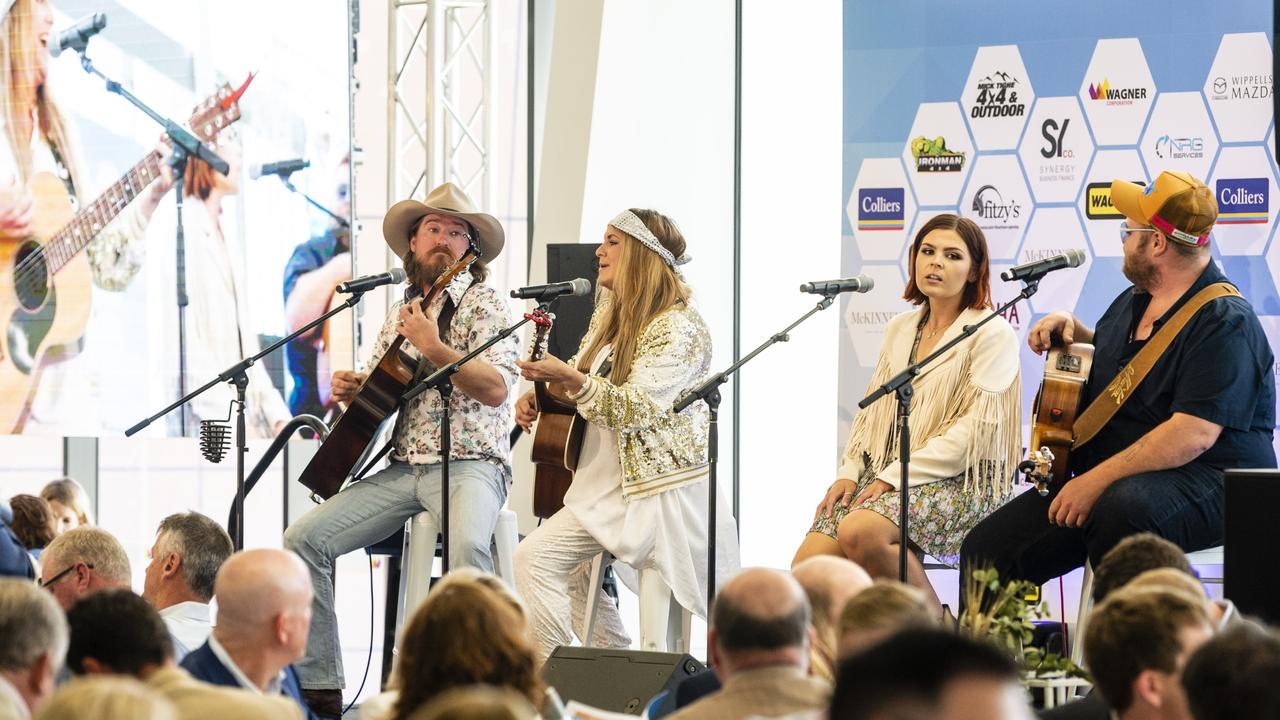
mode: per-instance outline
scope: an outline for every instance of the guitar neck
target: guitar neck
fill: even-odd
[[[55,235],[45,246],[45,256],[51,272],[56,272],[82,250],[131,202],[161,174],[161,155],[153,150],[94,201],[79,211],[72,220]]]

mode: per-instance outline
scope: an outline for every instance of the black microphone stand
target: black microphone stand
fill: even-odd
[[[88,73],[103,79],[109,92],[119,95],[163,127],[165,135],[172,141],[172,153],[168,162],[172,170],[177,211],[176,244],[176,291],[179,329],[178,334],[179,355],[178,394],[184,395],[186,387],[186,333],[185,312],[189,303],[186,286],[185,247],[183,215],[183,183],[187,159],[193,156],[208,163],[214,170],[224,175],[229,172],[228,164],[193,135],[175,122],[160,115],[115,81],[98,70],[87,56],[87,41],[73,46],[79,54],[82,67]],[[186,435],[186,411],[184,407],[180,413],[181,434]]]
[[[428,390],[435,389],[439,392],[442,404],[441,425],[441,496],[442,500],[440,521],[442,565],[442,575],[450,571],[449,554],[450,540],[449,477],[451,442],[450,404],[453,389],[452,378],[465,364],[508,337],[532,319],[532,313],[525,315],[523,319],[497,333],[484,343],[460,358],[438,369],[402,395],[400,401],[401,407]],[[538,298],[539,303],[535,312],[549,313],[551,306],[558,295],[545,295]]]
[[[245,478],[244,460],[247,453],[246,428],[246,403],[245,396],[248,383],[247,370],[256,362],[291,341],[308,333],[341,311],[355,306],[363,296],[362,291],[350,294],[347,300],[294,332],[282,338],[253,356],[240,360],[200,387],[153,415],[126,430],[126,437],[134,435],[161,417],[180,407],[219,383],[224,382],[232,383],[236,390],[236,492],[232,514],[236,519],[232,535],[235,550],[243,549]]]
[[[311,205],[339,224],[340,227],[346,228],[350,226],[348,219],[336,214],[304,192],[295,187],[291,181],[291,173],[277,174],[277,176],[286,188],[290,191],[300,196]]]
[[[907,583],[909,475],[910,453],[910,431],[909,424],[910,402],[914,392],[912,381],[924,367],[950,349],[974,334],[978,329],[1021,300],[1026,300],[1036,292],[1044,273],[1023,278],[1024,286],[1020,293],[1011,300],[998,307],[976,324],[964,326],[960,334],[934,351],[923,359],[911,363],[903,370],[858,402],[859,409],[864,409],[887,394],[893,393],[897,400],[897,423],[899,435],[899,459],[901,466],[900,482],[899,537],[899,575],[902,582]]]
[[[821,292],[822,299],[811,309],[794,322],[724,370],[711,376],[698,387],[685,392],[673,405],[673,411],[679,413],[698,400],[704,401],[709,409],[710,419],[708,433],[708,575],[707,602],[708,624],[716,589],[716,533],[718,517],[717,507],[718,493],[717,479],[718,457],[718,416],[721,399],[719,389],[737,370],[762,352],[776,343],[789,341],[789,333],[811,316],[831,305],[838,292]]]

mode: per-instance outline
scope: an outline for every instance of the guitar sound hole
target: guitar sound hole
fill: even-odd
[[[14,273],[15,291],[21,306],[29,312],[37,311],[46,301],[49,291],[49,283],[48,268],[39,243],[28,241],[16,253],[17,260]]]

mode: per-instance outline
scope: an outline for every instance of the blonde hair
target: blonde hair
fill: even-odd
[[[445,691],[410,715],[409,720],[533,720],[537,715],[527,699],[512,690],[488,685],[471,685]]]
[[[864,631],[935,625],[935,620],[926,597],[919,589],[896,581],[878,580],[870,587],[851,598],[840,613],[839,632],[842,637],[847,633]]]
[[[35,716],[35,720],[79,720],[83,718],[93,718],[97,720],[178,720],[175,706],[163,696],[132,677],[114,675],[75,678],[55,692]]]
[[[27,121],[29,113],[34,109],[38,131],[47,143],[57,154],[69,173],[78,197],[81,186],[78,165],[72,151],[68,126],[64,117],[51,97],[47,80],[35,89],[35,107],[28,105],[29,81],[25,76],[30,70],[28,63],[34,52],[38,41],[33,26],[32,0],[16,0],[8,13],[0,23],[0,80],[8,89],[3,101],[3,117],[7,138],[16,162],[19,180],[26,183],[34,173],[34,162],[30,138],[20,137],[20,129]]]
[[[48,482],[39,495],[47,501],[56,501],[75,512],[82,526],[94,524],[93,518],[88,497],[83,487],[75,480],[69,476]]]
[[[621,384],[628,378],[640,336],[651,321],[674,305],[688,302],[690,290],[660,256],[630,235],[614,227],[624,237],[612,291],[599,287],[597,301],[602,307],[602,315],[588,345],[580,354],[578,365],[579,371],[588,372],[596,356],[605,345],[612,345],[612,366],[610,377],[614,384]],[[671,219],[653,210],[631,208],[633,212],[657,238],[662,245],[677,258],[685,253],[686,241],[676,225]]]
[[[91,565],[95,574],[122,587],[130,587],[132,578],[129,559],[121,543],[107,531],[94,527],[81,527],[64,532],[49,543],[42,553],[42,561],[47,566],[61,566],[81,562]]]

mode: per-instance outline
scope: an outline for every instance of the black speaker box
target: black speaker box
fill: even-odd
[[[543,667],[543,678],[547,685],[554,687],[565,702],[574,700],[602,710],[640,715],[652,698],[664,690],[673,690],[684,679],[704,669],[704,664],[687,654],[560,646],[554,651]]]
[[[566,360],[577,352],[579,344],[588,327],[594,304],[594,296],[589,295],[578,297],[562,297],[556,300],[553,309],[555,320],[548,342],[548,352],[562,360]],[[546,275],[547,283],[564,282],[580,277],[589,280],[594,285],[599,271],[595,254],[599,244],[548,244]]]
[[[1259,617],[1272,624],[1280,622],[1280,573],[1275,572],[1277,559],[1280,555],[1280,534],[1275,531],[1275,510],[1280,507],[1280,469],[1233,469],[1225,471],[1224,545],[1223,592],[1225,597],[1233,601],[1240,612]]]

